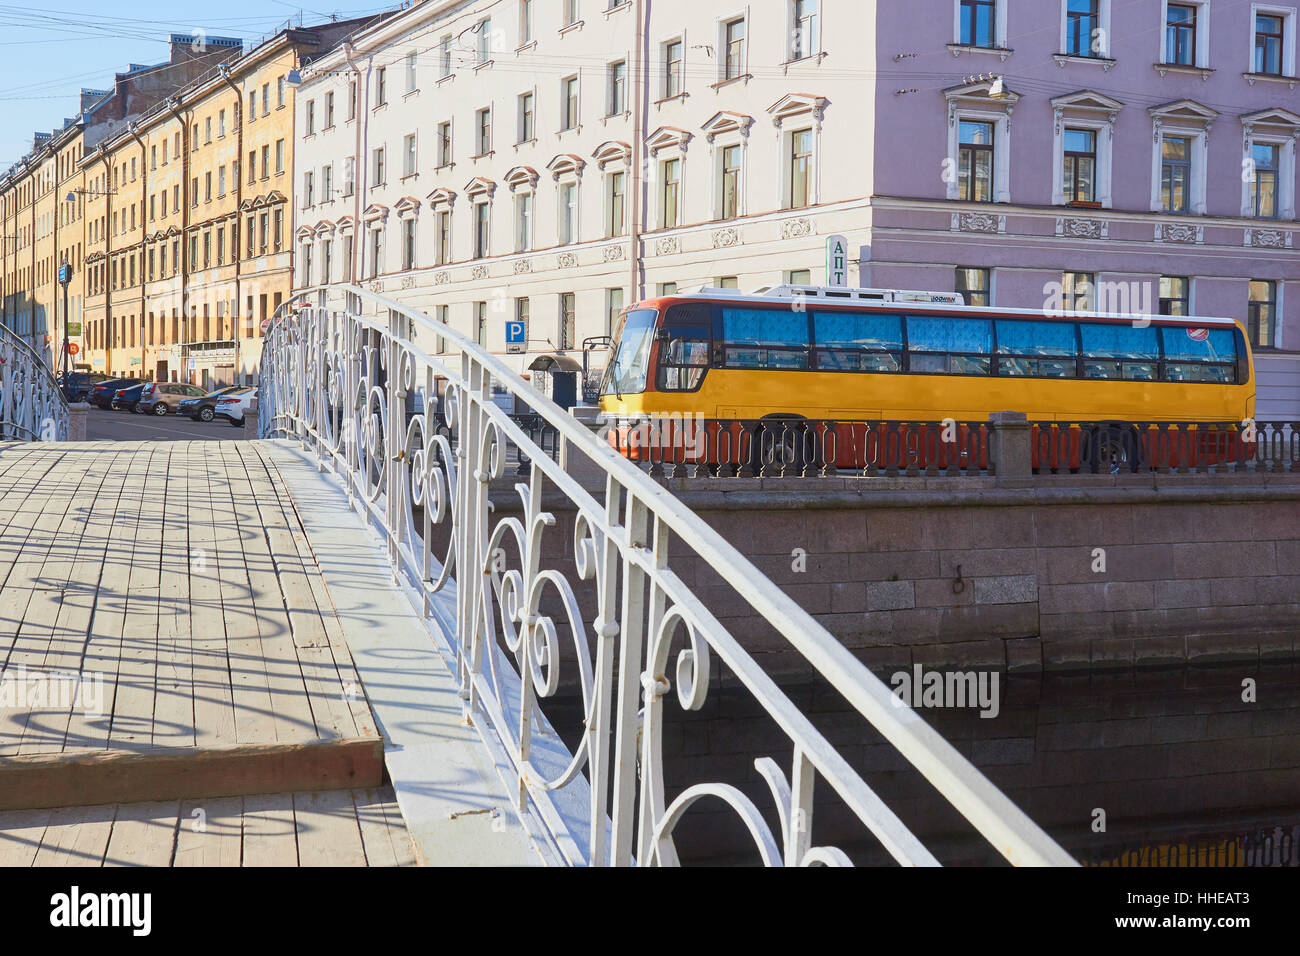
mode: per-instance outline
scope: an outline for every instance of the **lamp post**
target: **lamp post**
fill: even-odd
[[[63,334],[62,349],[63,383],[65,389],[69,387],[70,377],[70,364],[71,354],[69,350],[69,294],[68,289],[72,276],[72,268],[65,257],[58,270],[58,280],[63,290]]]

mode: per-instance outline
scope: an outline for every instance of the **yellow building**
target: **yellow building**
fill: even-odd
[[[241,56],[233,57],[103,139],[80,163],[87,182],[87,353],[94,370],[157,380],[185,381],[206,386],[254,382],[259,367],[263,324],[290,293],[293,277],[291,230],[295,71],[370,20],[357,20],[283,31]]]
[[[98,175],[86,162],[102,139],[127,130],[130,123],[173,91],[213,71],[220,61],[239,51],[240,41],[213,41],[203,36],[175,34],[170,37],[170,57],[154,65],[133,65],[127,72],[116,74],[110,89],[82,89],[78,113],[51,134],[36,133],[31,152],[0,177],[0,319],[42,354],[51,367],[61,369],[64,361],[64,329],[77,354],[67,353],[70,366],[95,369],[90,353],[88,294],[93,285],[92,244],[106,250],[107,230],[91,241],[92,218],[108,212],[103,195],[98,209],[92,201],[91,181]],[[59,282],[59,270],[66,262],[71,277],[65,293]],[[102,351],[98,370],[107,370]]]

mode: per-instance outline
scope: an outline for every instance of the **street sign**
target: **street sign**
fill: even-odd
[[[73,342],[68,344],[68,350],[71,355],[75,355],[79,353],[80,347],[77,343]]]
[[[65,285],[71,281],[72,273],[72,268],[66,261],[60,265],[58,272],[58,282]]]
[[[521,320],[507,320],[506,325],[506,334],[507,354],[519,354],[526,352],[527,336],[526,322]]]
[[[830,286],[843,287],[848,285],[847,241],[843,235],[832,235],[827,238],[826,247],[826,284]]]

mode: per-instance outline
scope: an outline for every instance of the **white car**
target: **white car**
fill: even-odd
[[[244,424],[244,416],[249,407],[250,401],[256,394],[256,389],[251,387],[245,387],[230,392],[220,397],[214,406],[214,416],[222,419],[234,426],[239,427]]]

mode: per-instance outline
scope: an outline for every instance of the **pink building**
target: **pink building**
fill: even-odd
[[[974,301],[1009,307],[1068,307],[1231,316],[1245,324],[1257,352],[1260,420],[1300,419],[1300,251],[1297,247],[1297,144],[1300,139],[1300,92],[1296,73],[1297,5],[1211,0],[1034,0],[931,0],[876,3],[874,43],[859,66],[874,75],[875,162],[861,167],[871,199],[869,241],[862,249],[862,285],[962,290]]]

